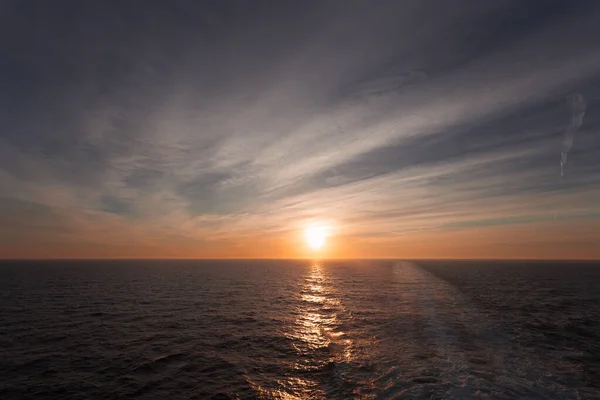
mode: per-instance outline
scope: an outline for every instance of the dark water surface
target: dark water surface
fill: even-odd
[[[317,263],[302,261],[58,261],[50,262],[0,262],[0,399],[375,399],[600,399],[600,264],[564,262],[461,262],[345,261]]]

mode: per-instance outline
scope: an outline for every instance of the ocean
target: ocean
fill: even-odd
[[[335,261],[132,260],[126,261],[0,261],[0,399],[493,399],[600,399],[600,263],[586,262],[476,261],[401,261],[395,260]]]

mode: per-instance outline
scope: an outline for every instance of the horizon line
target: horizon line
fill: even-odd
[[[0,262],[15,261],[156,261],[174,261],[179,260],[186,261],[310,261],[314,262],[335,261],[439,261],[566,261],[581,261],[600,262],[600,258],[579,258],[575,259],[571,258],[454,258],[450,257],[418,258],[384,257],[350,258],[326,258],[304,257],[275,258],[247,257],[155,257],[151,258],[137,257],[65,257],[63,258],[57,257],[55,258],[0,258]]]

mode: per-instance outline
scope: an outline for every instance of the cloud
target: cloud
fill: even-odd
[[[91,243],[104,243],[109,232],[120,231],[111,245],[134,243],[151,248],[165,242],[225,242],[232,246],[252,237],[283,237],[312,219],[325,219],[337,226],[338,235],[382,241],[423,233],[448,235],[480,228],[597,217],[599,173],[598,104],[600,97],[600,53],[597,42],[598,5],[554,3],[543,8],[532,2],[500,1],[492,4],[466,0],[451,4],[423,2],[344,2],[267,5],[209,5],[177,0],[171,6],[154,2],[132,14],[128,5],[95,4],[90,10],[73,4],[70,15],[58,7],[39,12],[34,5],[8,5],[2,31],[8,56],[0,69],[0,81],[7,87],[0,97],[0,191],[10,206],[0,214],[11,221],[0,228],[3,237],[23,242],[28,234],[45,241],[47,221],[57,230],[68,228],[71,236],[60,236],[64,242],[75,240],[78,232]],[[580,92],[588,103],[585,117],[569,155],[569,173],[560,181],[557,159],[571,114],[564,96]],[[19,220],[11,215],[28,213],[26,203],[47,211]],[[10,45],[6,38],[20,37],[18,46]]]

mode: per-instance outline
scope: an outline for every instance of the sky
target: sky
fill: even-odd
[[[88,1],[0,0],[0,258],[171,258],[175,257],[290,258],[600,258],[600,1],[519,0],[267,1],[118,0]],[[306,226],[326,226],[330,236],[319,253],[307,248],[302,233]]]

